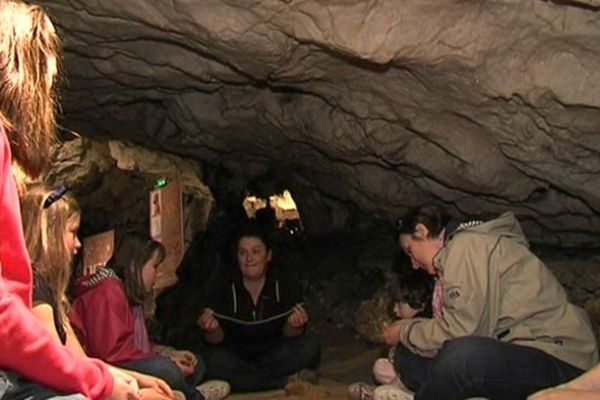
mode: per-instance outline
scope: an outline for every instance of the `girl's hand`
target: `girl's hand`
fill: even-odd
[[[139,392],[139,388],[136,380],[132,377],[114,368],[109,367],[109,370],[113,377],[114,378],[113,389],[109,396],[109,400],[140,400]]]
[[[168,356],[178,367],[182,373],[184,377],[192,375],[194,371],[197,361],[196,357],[191,353],[187,351],[174,351]]]
[[[299,304],[294,307],[294,311],[290,315],[287,320],[287,324],[292,328],[298,329],[304,326],[308,322],[309,318],[307,313],[302,306]]]
[[[167,383],[163,380],[159,378],[149,375],[137,372],[131,371],[127,372],[136,379],[140,388],[141,388],[140,393],[144,389],[150,389],[163,395],[171,399],[175,399],[172,390]]]
[[[201,329],[207,332],[213,332],[220,328],[220,324],[218,320],[214,317],[213,312],[210,308],[206,308],[199,316],[197,322]]]
[[[194,367],[197,365],[198,361],[196,357],[192,352],[184,350],[179,350],[172,352],[171,355],[177,357],[182,360],[187,365]]]
[[[159,390],[157,390],[153,388],[144,388],[140,390],[139,395],[141,400],[175,400],[174,396],[169,396],[165,393]]]

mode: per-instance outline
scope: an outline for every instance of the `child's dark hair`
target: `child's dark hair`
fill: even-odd
[[[144,234],[136,232],[128,232],[121,235],[117,241],[113,255],[106,266],[113,269],[122,280],[124,285],[128,301],[132,305],[143,305],[146,299],[147,293],[144,287],[141,274],[142,268],[153,256],[158,251],[159,262],[163,261],[165,257],[165,248],[161,243]]]
[[[393,303],[405,303],[415,310],[422,310],[418,316],[428,317],[432,317],[432,299],[434,284],[433,280],[424,270],[413,270],[408,272],[398,275],[391,286],[391,295]]]
[[[245,223],[237,232],[234,243],[234,253],[237,253],[237,247],[239,243],[242,238],[253,237],[261,240],[265,246],[267,250],[271,250],[272,246],[271,239],[271,232],[260,224],[252,220]]]
[[[235,232],[229,246],[229,257],[227,261],[227,271],[235,276],[239,276],[240,272],[237,255],[238,253],[238,246],[242,238],[257,238],[264,244],[267,251],[272,250],[272,243],[271,236],[273,231],[269,229],[265,229],[262,225],[255,220],[248,220],[235,230]],[[275,263],[271,262],[272,266]]]
[[[434,205],[427,205],[412,209],[407,212],[404,217],[397,219],[397,235],[407,234],[412,236],[416,231],[417,224],[423,224],[427,229],[431,238],[435,238],[438,237],[449,221],[450,219],[445,210],[438,206]]]

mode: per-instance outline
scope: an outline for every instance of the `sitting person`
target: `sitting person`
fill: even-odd
[[[585,312],[569,302],[565,291],[555,277],[529,249],[527,241],[513,213],[506,213],[488,222],[450,223],[437,206],[426,206],[408,213],[399,226],[399,243],[414,265],[438,277],[443,293],[443,315],[432,319],[406,319],[395,322],[384,329],[383,338],[388,345],[397,346],[392,362],[403,383],[414,392],[414,399],[451,400],[479,396],[495,399],[522,399],[541,389],[567,382],[593,366],[598,358],[596,340]],[[409,399],[413,396],[396,386],[396,398]]]
[[[390,294],[393,312],[394,316],[399,319],[422,318],[433,318],[432,296],[433,298],[434,280],[425,271],[401,268],[406,271],[395,277],[390,287]],[[382,385],[403,385],[392,363],[395,348],[391,347],[387,358],[378,358],[373,365],[373,376],[376,382]],[[385,398],[386,388],[377,389],[374,385],[362,382],[356,382],[348,386],[348,394],[351,399],[362,400]],[[410,266],[410,258],[405,254],[397,258],[396,262],[399,262],[406,266]]]
[[[433,295],[434,281],[427,273],[421,270],[414,270],[400,276],[395,279],[391,287],[391,296],[393,303],[393,313],[399,319],[422,318],[433,318],[432,299]]]
[[[320,345],[303,333],[310,317],[303,307],[299,282],[292,280],[285,271],[272,265],[272,252],[266,236],[256,225],[249,223],[236,240],[237,264],[226,276],[215,276],[207,285],[207,308],[199,315],[198,322],[207,345],[203,352],[207,366],[207,376],[229,380],[233,391],[257,391],[284,387],[288,381],[289,376],[296,373],[305,374],[304,369],[315,369],[318,365],[320,354]]]
[[[22,201],[23,227],[28,251],[32,261],[34,276],[33,306],[32,312],[57,342],[68,347],[76,354],[85,357],[86,355],[73,331],[66,315],[69,303],[65,293],[70,277],[70,269],[73,257],[81,246],[77,236],[80,222],[80,209],[75,199],[63,187],[53,190],[39,184],[28,187]],[[130,371],[123,371],[137,380],[140,387],[140,398],[158,400],[174,399],[174,395],[168,385],[163,381],[154,377]]]
[[[143,306],[147,301],[155,281],[158,265],[164,260],[165,250],[161,244],[145,235],[134,233],[127,233],[118,240],[113,257],[108,262],[106,268],[100,268],[95,274],[79,278],[75,285],[75,297],[69,316],[73,327],[89,355],[121,367],[162,378],[175,390],[183,392],[188,400],[203,398],[210,400],[216,400],[226,397],[230,391],[227,382],[208,382],[197,387],[201,380],[204,372],[204,367],[193,353],[150,344],[145,324]]]
[[[55,87],[61,53],[59,39],[50,19],[40,6],[27,4],[21,1],[1,0],[0,5],[0,344],[0,397],[4,400],[36,400],[71,394],[76,398],[105,399],[137,399],[138,386],[134,379],[116,374],[102,362],[77,355],[55,341],[32,313],[32,272],[22,229],[18,189],[12,167],[14,166],[32,178],[37,178],[49,164],[56,126]]]

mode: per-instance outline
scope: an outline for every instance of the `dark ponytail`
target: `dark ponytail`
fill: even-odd
[[[409,210],[406,215],[397,221],[397,235],[407,234],[410,235],[415,235],[417,224],[423,224],[429,232],[429,238],[437,238],[450,220],[450,218],[441,207],[434,205],[427,205]]]

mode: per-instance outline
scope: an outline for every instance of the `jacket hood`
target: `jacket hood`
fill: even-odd
[[[106,281],[111,280],[115,280],[120,281],[117,275],[112,269],[108,268],[99,268],[97,272],[93,274],[86,275],[81,277],[76,280],[74,288],[74,296],[78,297],[91,290],[97,287]]]
[[[448,240],[460,232],[472,232],[496,235],[507,237],[523,245],[528,247],[528,242],[518,221],[512,212],[506,212],[498,217],[487,222],[473,221],[459,224],[457,227],[449,232]]]

